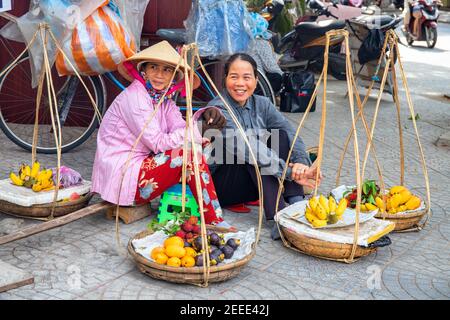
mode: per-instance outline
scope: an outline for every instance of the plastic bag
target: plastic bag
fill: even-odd
[[[39,23],[47,23],[59,43],[62,43],[66,37],[70,35],[73,27],[83,20],[99,7],[110,1],[102,0],[32,0],[30,3],[30,9],[28,12],[17,19],[17,24],[9,23],[2,28],[0,34],[10,40],[27,43],[29,43],[39,27]],[[32,78],[32,86],[36,88],[43,63],[43,44],[39,34],[34,43],[29,50]],[[51,65],[55,58],[56,48],[51,39],[47,44],[47,50]]]
[[[124,23],[128,30],[134,37],[136,45],[136,48],[140,48],[140,39],[142,31],[144,17],[149,0],[111,0],[109,6],[116,6]]]
[[[184,22],[188,43],[196,42],[201,56],[214,57],[233,54],[237,52],[246,52],[253,43],[253,38],[251,30],[252,21],[244,3],[242,0],[194,0],[188,17]]]
[[[306,71],[297,71],[295,72],[283,74],[283,87],[280,93],[280,111],[285,112],[297,113],[298,112],[305,112],[306,109],[311,99],[315,86],[315,82],[314,73]],[[316,101],[315,99],[311,107],[310,112],[314,112]]]
[[[366,37],[362,42],[361,46],[358,51],[358,58],[361,65],[362,65],[370,61],[378,59],[380,57],[384,42],[384,35],[380,29],[370,29]]]
[[[81,174],[75,170],[65,166],[61,166],[60,169],[60,187],[65,188],[82,184],[83,180]],[[52,168],[53,174],[52,178],[55,184],[57,177],[57,172],[56,168]]]
[[[128,31],[120,17],[108,6],[104,6],[99,8],[83,21],[74,28],[71,37],[65,41],[62,45],[64,52],[80,74],[89,75],[94,75],[116,70],[118,64],[135,53],[136,49],[134,38]],[[61,52],[58,52],[56,59],[56,66],[57,70],[60,75],[69,75],[75,72],[64,58]]]

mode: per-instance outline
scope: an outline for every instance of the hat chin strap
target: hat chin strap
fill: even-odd
[[[131,62],[127,61],[123,63],[124,68],[125,67],[129,74],[139,81],[145,86],[146,85],[145,81],[139,73]],[[167,93],[167,95],[169,95],[174,92],[178,90],[180,90],[180,95],[183,97],[187,96],[186,95],[186,90],[184,81],[182,80],[175,84]]]
[[[136,69],[131,62],[127,61],[123,63],[123,65],[128,72],[133,77],[137,80],[140,81],[145,87],[145,82],[141,75],[139,73]]]

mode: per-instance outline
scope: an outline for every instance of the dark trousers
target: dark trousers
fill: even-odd
[[[258,200],[259,198],[256,175],[254,166],[249,164],[224,164],[217,168],[212,175],[218,199],[222,207]],[[279,185],[278,178],[271,175],[262,175],[263,193],[264,211],[267,220],[273,220],[275,213],[276,201]],[[302,186],[292,181],[284,181],[284,191],[279,203],[279,210],[283,209],[286,205],[284,198],[292,196],[304,195]],[[286,160],[289,150],[289,143],[287,135],[285,131],[280,130],[279,145],[279,157]],[[270,147],[270,138],[268,144]]]

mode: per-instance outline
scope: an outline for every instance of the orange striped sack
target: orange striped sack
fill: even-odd
[[[72,64],[80,74],[89,75],[97,75],[116,70],[118,64],[135,53],[136,47],[134,39],[132,34],[128,32],[121,18],[107,6],[104,6],[99,8],[83,21],[74,28],[71,36],[62,45],[64,52]],[[58,52],[56,59],[56,66],[59,76],[75,74],[74,70],[64,58],[61,52]]]

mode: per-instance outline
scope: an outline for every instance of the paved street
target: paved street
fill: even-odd
[[[351,265],[314,258],[286,249],[281,242],[270,240],[270,228],[264,224],[256,256],[236,278],[204,288],[186,285],[177,285],[151,279],[139,272],[131,258],[118,254],[113,221],[107,220],[103,212],[52,230],[18,241],[0,246],[0,260],[34,274],[36,283],[0,294],[0,299],[256,299],[450,299],[450,222],[449,217],[450,197],[448,193],[450,182],[450,148],[438,148],[435,143],[439,136],[450,130],[450,101],[444,98],[444,93],[450,93],[450,24],[439,24],[437,48],[429,50],[423,41],[413,48],[400,47],[416,112],[421,116],[418,125],[426,158],[431,186],[433,216],[425,229],[419,232],[391,234],[392,245],[379,249],[377,253],[362,259]],[[333,187],[339,158],[350,123],[349,108],[345,98],[346,88],[345,83],[330,79],[328,93],[327,122],[323,171],[325,178],[320,191],[327,194]],[[390,96],[384,94],[374,139],[387,184],[394,185],[399,183],[399,157],[395,107]],[[412,121],[408,120],[409,112],[403,90],[401,111],[406,160],[406,183],[409,188],[423,197],[425,188]],[[95,137],[71,153],[62,155],[63,164],[79,170],[85,178],[89,178],[95,151]],[[29,159],[30,155],[12,144],[4,135],[0,134],[1,155],[0,179],[7,178],[9,171],[17,168],[21,161]],[[301,135],[308,146],[317,145],[321,112],[320,103],[310,116]],[[243,230],[257,226],[256,210],[250,214],[239,214],[225,211],[226,220]],[[145,229],[150,218],[128,225],[119,225],[123,249],[131,236]],[[7,226],[0,235],[36,222],[0,215],[0,222]],[[341,183],[354,183],[354,160],[351,149],[344,166]],[[369,120],[373,112],[376,98],[374,94],[366,109]],[[40,160],[49,166],[55,163],[55,156],[40,156]],[[368,177],[377,178],[373,162],[369,160]],[[302,114],[287,114],[291,121],[297,124]],[[362,149],[364,145],[364,135],[360,125],[358,129]],[[379,282],[371,283],[374,272],[380,275]],[[81,280],[81,286],[72,285],[78,274]]]

